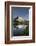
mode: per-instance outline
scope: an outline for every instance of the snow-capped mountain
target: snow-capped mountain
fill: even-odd
[[[21,22],[25,20],[21,17],[18,17],[17,21]]]
[[[14,17],[14,23],[17,22],[17,23],[21,23],[24,24],[22,23],[26,24],[24,25],[29,24],[29,21],[26,20],[20,16],[18,18],[18,15],[15,19]]]
[[[25,20],[20,16],[19,17],[17,16],[17,17],[13,19],[16,21],[18,21],[21,22]]]

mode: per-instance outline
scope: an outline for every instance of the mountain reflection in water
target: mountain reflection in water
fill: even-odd
[[[19,36],[23,34],[22,32],[24,32],[24,28],[25,30],[28,25],[19,25],[13,28],[13,35],[15,36]]]

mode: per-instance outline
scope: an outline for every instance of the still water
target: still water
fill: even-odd
[[[27,25],[17,25],[19,26],[13,27],[13,36],[20,36],[22,33],[22,31],[23,33],[25,28],[26,30]]]

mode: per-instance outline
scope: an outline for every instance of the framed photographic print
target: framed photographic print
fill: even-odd
[[[9,1],[5,2],[5,19],[6,17],[5,22],[5,31],[6,29],[5,34],[5,42],[6,44],[17,43],[30,43],[35,42],[35,3],[29,2],[16,2]]]

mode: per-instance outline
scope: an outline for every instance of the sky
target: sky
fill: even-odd
[[[29,8],[25,7],[13,7],[11,10],[13,17],[14,18],[18,16],[20,16],[24,19],[29,20]]]

